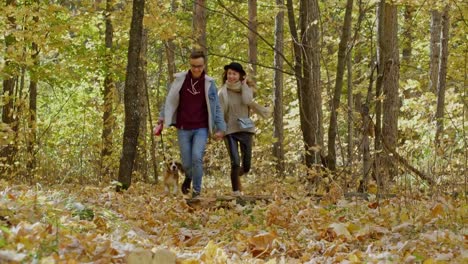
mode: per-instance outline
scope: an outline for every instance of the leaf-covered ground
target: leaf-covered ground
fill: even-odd
[[[468,263],[467,238],[467,220],[468,208],[465,197],[456,198],[441,195],[433,196],[423,195],[416,192],[386,199],[377,199],[373,194],[368,201],[359,198],[345,199],[340,191],[332,191],[318,200],[308,194],[302,184],[292,179],[281,182],[251,181],[245,193],[271,195],[271,201],[261,201],[242,205],[235,202],[216,202],[206,206],[189,207],[182,197],[167,197],[160,186],[136,183],[126,192],[116,193],[113,186],[101,187],[75,185],[43,186],[14,185],[7,182],[0,182],[0,263],[222,263]],[[229,194],[228,186],[219,187],[208,182],[202,196],[206,198]]]

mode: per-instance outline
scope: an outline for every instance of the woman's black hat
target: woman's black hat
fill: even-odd
[[[230,64],[224,66],[224,70],[227,71],[229,69],[231,69],[242,74],[242,75],[246,75],[246,73],[243,68],[241,64],[235,62],[231,62]]]

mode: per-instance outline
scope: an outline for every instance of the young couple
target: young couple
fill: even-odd
[[[249,123],[249,108],[263,117],[267,117],[270,113],[269,109],[257,104],[253,100],[253,88],[246,83],[246,73],[241,64],[233,62],[224,67],[223,84],[218,93],[214,79],[205,74],[205,54],[196,51],[191,53],[189,60],[190,67],[188,71],[175,74],[175,80],[171,85],[158,121],[158,125],[154,127],[154,135],[160,135],[164,125],[169,126],[174,125],[177,129],[178,143],[184,170],[186,175],[181,189],[183,193],[187,194],[192,186],[192,198],[200,195],[202,185],[203,169],[203,158],[207,141],[209,135],[214,135],[215,139],[220,140],[224,138],[231,160],[231,182],[234,195],[241,195],[241,186],[239,177],[249,171],[251,166],[252,146],[252,139],[255,129],[253,123]],[[242,167],[240,161],[242,155]],[[239,155],[239,145],[241,153]]]

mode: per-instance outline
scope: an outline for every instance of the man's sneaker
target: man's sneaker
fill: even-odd
[[[243,193],[240,191],[234,191],[232,195],[236,197],[243,196]]]
[[[189,192],[190,187],[191,183],[191,179],[186,177],[184,180],[184,181],[181,187],[181,190],[183,194],[188,194]]]
[[[194,192],[196,191],[192,192],[192,198],[197,198],[201,195],[200,194],[199,192]]]

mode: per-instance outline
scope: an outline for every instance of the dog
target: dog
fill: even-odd
[[[184,172],[182,165],[182,164],[174,160],[171,161],[166,163],[166,168],[164,172],[164,176],[163,181],[166,193],[168,194],[171,193],[171,188],[174,195],[178,194],[178,188],[179,174]]]

